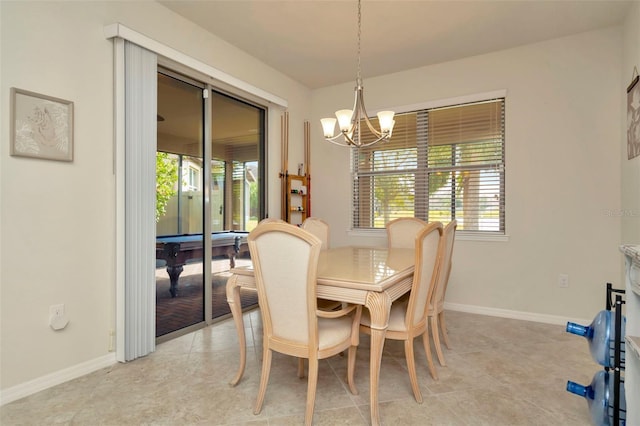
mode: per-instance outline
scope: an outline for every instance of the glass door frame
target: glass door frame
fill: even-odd
[[[212,169],[211,165],[212,159],[212,92],[217,92],[254,107],[262,111],[261,118],[262,136],[258,142],[259,182],[259,219],[265,217],[267,209],[267,193],[268,189],[267,180],[267,150],[268,118],[269,108],[254,101],[245,98],[232,91],[225,90],[202,81],[197,77],[173,70],[182,67],[158,57],[157,73],[161,73],[199,88],[203,91],[203,104],[202,136],[204,145],[202,150],[203,196],[202,215],[204,223],[202,227],[203,241],[203,288],[204,320],[155,338],[157,343],[161,343],[210,325],[219,319],[213,319],[213,290],[211,285],[204,285],[212,282],[212,267],[211,262],[212,248],[207,237],[211,235],[212,230],[211,199]],[[225,226],[231,214],[230,206],[227,201],[229,197],[225,196],[223,215]],[[225,181],[225,193],[230,188]]]
[[[206,236],[211,235],[210,215],[207,208],[210,191],[206,186],[211,182],[207,175],[207,168],[206,159],[210,154],[210,147],[207,141],[211,134],[210,116],[211,102],[207,93],[209,89],[208,85],[164,66],[159,61],[156,74],[163,74],[170,78],[200,89],[202,94],[201,110],[202,114],[201,123],[202,127],[200,137],[202,157],[202,200],[202,237],[203,251],[202,280],[201,284],[203,288],[203,318],[198,322],[156,337],[156,343],[161,343],[198,329],[209,324],[207,320],[211,314],[212,308],[211,304],[212,292],[211,286],[204,283],[211,283],[211,263],[205,260],[211,258],[211,244],[207,244]],[[182,166],[178,171],[178,188],[182,188]],[[177,230],[181,232],[180,225]]]

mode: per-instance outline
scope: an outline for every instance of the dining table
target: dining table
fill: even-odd
[[[380,425],[378,402],[379,376],[386,330],[388,325],[391,303],[410,291],[412,285],[415,261],[415,250],[406,248],[344,246],[322,250],[319,257],[317,275],[317,298],[362,305],[369,309],[371,320],[370,364],[370,399],[371,425]],[[226,287],[227,298],[238,334],[240,350],[240,365],[235,377],[231,380],[230,385],[235,386],[242,378],[246,363],[246,340],[240,296],[240,289],[256,289],[253,266],[231,268],[231,274]]]

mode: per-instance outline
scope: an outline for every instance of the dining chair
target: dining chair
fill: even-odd
[[[269,377],[273,351],[308,360],[309,364],[305,425],[312,423],[318,377],[319,360],[333,356],[348,349],[347,368],[347,382],[351,393],[357,394],[354,378],[356,351],[359,340],[358,330],[361,313],[361,305],[350,305],[337,311],[322,311],[317,308],[316,283],[321,241],[309,232],[287,223],[266,223],[255,228],[247,237],[253,263],[263,326],[263,352],[262,369],[258,394],[253,414],[259,414],[262,409]]]
[[[437,380],[437,374],[434,367],[431,353],[428,326],[428,316],[429,301],[432,295],[437,278],[438,264],[440,257],[437,253],[443,230],[442,222],[431,222],[420,231],[415,240],[415,267],[410,295],[405,299],[400,299],[392,303],[385,338],[404,341],[404,349],[411,386],[417,403],[422,403],[423,399],[418,385],[413,344],[415,338],[422,336],[423,343],[431,376]],[[364,311],[361,318],[360,331],[366,334],[371,334],[369,311]]]
[[[284,220],[276,218],[268,218],[270,217],[262,219],[259,223],[258,221],[258,225],[260,225],[268,223],[286,223]]]
[[[322,242],[321,250],[329,249],[329,225],[323,220],[319,218],[315,217],[309,217],[303,221],[301,227],[314,235],[319,238]]]
[[[421,219],[413,217],[400,217],[402,218],[397,218],[387,223],[386,228],[388,244],[388,248],[415,248],[415,239],[418,233],[429,223]],[[405,301],[409,298],[409,293],[402,296]]]
[[[309,221],[306,230],[317,236],[322,242],[321,250],[328,248],[329,228],[327,223],[318,218],[308,218]],[[318,299],[318,309],[326,311],[334,310],[342,306],[341,302],[334,301],[326,299]],[[281,219],[275,218],[264,218],[257,224],[260,225],[267,223],[289,223]],[[303,379],[305,368],[304,359],[300,357],[298,367],[298,377]],[[303,221],[302,227],[304,227],[304,223]],[[343,355],[342,351],[339,355]]]
[[[412,217],[401,217],[393,220],[387,223],[386,227],[388,240],[388,247],[393,248],[414,248],[415,244],[415,238],[419,231],[427,225],[427,222],[418,218]]]
[[[450,349],[444,314],[444,301],[452,264],[453,249],[455,240],[455,235],[457,227],[457,220],[454,219],[444,227],[441,243],[442,249],[439,250],[442,257],[439,266],[438,278],[428,315],[430,316],[431,331],[439,363],[443,366],[446,366],[441,346],[439,335],[442,334],[443,340],[446,347]]]
[[[322,243],[321,250],[329,249],[329,227],[328,223],[321,219],[316,217],[309,217],[303,221],[301,228],[311,233],[320,239]],[[343,305],[340,302],[324,299],[318,299],[318,308],[324,310],[333,310]]]

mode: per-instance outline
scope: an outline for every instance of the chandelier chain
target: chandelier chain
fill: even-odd
[[[358,26],[357,41],[358,39],[357,48],[357,84],[360,85],[362,81],[361,76],[361,2],[362,1],[358,0]]]

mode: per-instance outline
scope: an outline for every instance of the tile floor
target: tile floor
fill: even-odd
[[[237,337],[232,320],[227,320],[159,345],[155,353],[127,364],[118,364],[0,407],[0,424],[7,425],[290,425],[303,424],[307,382],[296,377],[296,359],[275,355],[262,414],[253,415],[252,410],[259,382],[261,350],[260,341],[261,329],[259,311],[245,313],[248,345],[247,369],[241,382],[234,388],[227,383],[235,374],[238,363]],[[585,339],[564,332],[564,326],[543,324],[456,312],[447,312],[451,349],[445,351],[447,367],[436,366],[440,380],[434,381],[427,371],[422,344],[416,344],[419,380],[424,398],[423,404],[416,403],[411,392],[402,342],[388,340],[385,345],[380,378],[380,414],[383,425],[462,425],[466,426],[563,425],[590,425],[586,400],[565,391],[567,379],[587,385],[599,367],[591,360]],[[346,357],[335,357],[321,362],[314,420],[315,425],[369,425],[368,386],[369,339],[363,335],[358,353],[356,380],[360,395],[350,395],[343,379],[346,369]]]

